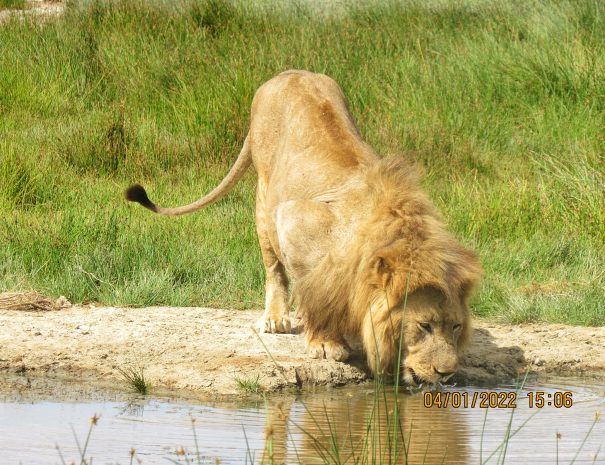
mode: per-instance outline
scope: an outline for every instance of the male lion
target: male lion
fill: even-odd
[[[349,355],[348,339],[361,339],[370,369],[375,373],[393,373],[400,345],[399,336],[403,329],[401,368],[404,381],[413,385],[446,381],[457,369],[459,351],[468,341],[471,330],[468,305],[469,296],[480,276],[480,266],[474,253],[467,250],[448,233],[431,203],[419,187],[419,175],[411,164],[396,158],[382,159],[363,141],[339,85],[327,76],[304,71],[291,70],[278,75],[260,87],[252,102],[250,129],[238,158],[228,174],[212,192],[191,204],[175,208],[163,208],[152,203],[141,185],[133,185],[126,192],[126,198],[162,215],[180,215],[196,211],[216,201],[228,192],[253,162],[258,176],[256,195],[256,225],[266,273],[265,313],[259,321],[260,331],[289,332],[288,275],[294,280],[293,293],[304,324],[308,351],[312,357],[345,361]]]

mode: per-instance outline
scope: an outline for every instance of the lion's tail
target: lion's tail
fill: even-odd
[[[251,164],[251,154],[248,137],[246,137],[241,151],[237,159],[229,172],[217,187],[208,194],[196,201],[187,205],[173,208],[164,208],[153,203],[149,198],[144,188],[138,184],[131,185],[125,192],[125,198],[129,201],[137,202],[146,208],[156,213],[163,215],[176,216],[191,213],[203,208],[215,202],[228,193],[239,180]]]

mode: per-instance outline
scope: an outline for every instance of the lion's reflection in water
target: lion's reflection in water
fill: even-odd
[[[261,463],[282,464],[286,463],[407,464],[469,463],[468,434],[460,412],[452,409],[426,409],[422,402],[422,395],[401,393],[397,398],[399,407],[399,421],[395,421],[395,396],[392,387],[386,386],[383,396],[382,390],[376,397],[369,387],[366,395],[352,394],[346,390],[337,390],[331,395],[322,396],[322,401],[309,403],[288,397],[273,401],[268,407],[265,431],[265,448],[261,455]]]
[[[548,383],[530,383],[519,394],[516,409],[489,409],[475,408],[424,408],[422,395],[399,394],[405,450],[399,442],[397,459],[389,455],[389,442],[394,430],[385,417],[392,414],[394,398],[391,385],[386,391],[386,410],[382,394],[375,398],[371,385],[365,385],[267,396],[265,400],[261,398],[226,402],[174,402],[156,399],[141,400],[139,404],[105,401],[53,402],[0,402],[0,447],[3,463],[60,463],[55,446],[59,444],[68,464],[80,454],[73,435],[74,428],[80,438],[86,437],[92,414],[100,418],[92,433],[87,456],[94,457],[94,463],[128,463],[129,452],[133,447],[144,464],[186,463],[185,457],[175,452],[186,450],[191,463],[198,463],[195,453],[199,450],[201,463],[242,464],[322,464],[477,464],[483,450],[483,463],[501,463],[500,447],[513,411],[512,431],[514,435],[507,449],[505,463],[511,465],[569,463],[603,463],[603,439],[605,435],[605,422],[596,420],[597,413],[605,411],[602,380],[560,378]],[[529,391],[551,393],[563,391],[573,392],[573,408],[528,408]],[[506,385],[491,389],[445,387],[443,392],[467,393],[469,402],[475,392],[511,392],[515,387]]]

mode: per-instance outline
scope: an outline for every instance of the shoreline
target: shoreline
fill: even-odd
[[[254,396],[238,387],[237,380],[257,380],[263,392],[272,393],[291,388],[309,389],[315,386],[339,386],[364,382],[368,379],[361,354],[357,353],[348,363],[311,359],[306,356],[303,334],[254,334],[252,327],[262,310],[232,310],[166,307],[130,308],[80,306],[76,305],[59,310],[40,312],[0,309],[0,393],[5,396],[45,396],[61,397],[70,393],[86,397],[97,390],[133,396],[118,370],[141,367],[153,386],[152,395],[205,399],[233,399]],[[537,376],[582,375],[605,380],[605,328],[568,326],[559,324],[532,324],[506,325],[476,320],[473,341],[461,359],[461,368],[452,381],[459,385],[492,386],[510,381],[528,368]]]

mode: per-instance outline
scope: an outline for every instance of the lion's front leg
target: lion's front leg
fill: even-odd
[[[350,355],[350,350],[345,340],[339,337],[334,337],[318,336],[308,333],[306,334],[307,344],[307,352],[311,358],[320,359],[324,358],[339,361],[346,361]]]
[[[295,281],[303,278],[318,267],[328,252],[334,248],[336,239],[331,234],[337,224],[335,215],[327,203],[309,199],[282,202],[277,208],[275,214],[275,222],[279,245],[284,262]],[[312,358],[344,361],[349,358],[350,350],[346,342],[339,332],[337,328],[328,327],[328,322],[321,323],[304,311],[304,301],[299,309],[304,323],[307,347],[307,351]]]

